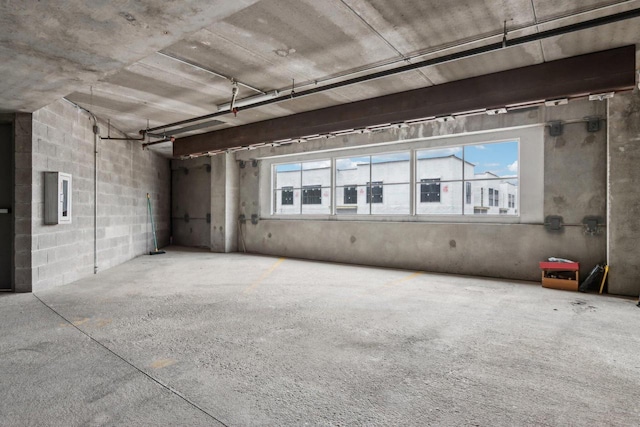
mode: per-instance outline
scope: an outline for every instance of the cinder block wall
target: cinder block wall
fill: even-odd
[[[32,113],[32,141],[31,266],[32,290],[39,290],[72,282],[94,273],[94,146],[93,123],[88,114],[63,100]],[[149,251],[153,246],[146,194],[150,193],[160,246],[168,245],[170,233],[169,225],[170,203],[170,161],[150,151],[143,151],[139,142],[98,140],[97,245],[97,266],[99,272]],[[44,173],[48,171],[58,171],[71,174],[73,178],[72,208],[72,224],[44,225]]]

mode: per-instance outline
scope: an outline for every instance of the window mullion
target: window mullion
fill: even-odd
[[[410,207],[410,215],[415,216],[416,214],[416,189],[417,185],[416,180],[416,150],[410,150],[410,177],[409,181],[410,185],[409,197]]]

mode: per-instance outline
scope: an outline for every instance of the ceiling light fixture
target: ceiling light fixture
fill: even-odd
[[[486,111],[487,116],[488,115],[492,115],[505,114],[507,113],[507,109],[505,108],[499,108],[495,109],[491,109]]]

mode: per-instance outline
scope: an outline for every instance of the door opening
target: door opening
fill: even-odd
[[[14,211],[13,206],[14,176],[14,161],[12,129],[12,124],[0,124],[0,291],[9,291],[13,290],[12,278],[13,274],[13,226]]]

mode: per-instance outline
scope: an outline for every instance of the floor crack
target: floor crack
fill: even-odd
[[[42,300],[35,293],[31,293],[37,300],[67,323],[101,347],[116,357],[124,362],[149,379],[201,412],[223,426],[227,427],[229,426],[208,412],[197,404],[169,385],[151,375],[138,367],[96,339],[86,332],[81,329],[72,322]]]

